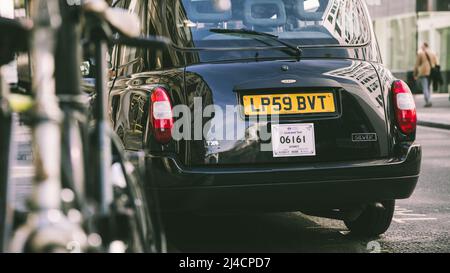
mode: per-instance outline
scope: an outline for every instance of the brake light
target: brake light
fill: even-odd
[[[392,88],[396,120],[398,127],[402,133],[409,135],[416,131],[417,123],[416,105],[415,104],[414,98],[410,89],[406,83],[400,80],[394,82]]]
[[[167,144],[171,140],[172,136],[172,131],[174,124],[172,106],[169,96],[166,90],[160,87],[154,89],[151,95],[150,115],[154,136],[157,141],[162,144]]]

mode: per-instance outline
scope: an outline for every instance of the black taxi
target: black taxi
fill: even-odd
[[[395,200],[409,198],[414,190],[420,173],[421,147],[415,142],[417,117],[413,97],[407,85],[393,76],[383,64],[365,1],[355,0],[147,0],[137,1],[119,0],[115,4],[138,14],[141,20],[142,36],[153,35],[169,38],[172,44],[164,49],[137,49],[125,46],[114,46],[111,57],[117,76],[111,83],[110,112],[114,128],[121,137],[125,150],[130,153],[145,152],[147,156],[149,190],[158,190],[164,211],[225,211],[230,212],[261,211],[266,212],[301,211],[307,214],[343,220],[352,232],[370,236],[384,233],[390,225],[395,207]]]

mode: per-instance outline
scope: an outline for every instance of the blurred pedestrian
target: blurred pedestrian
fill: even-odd
[[[417,81],[421,84],[424,95],[426,104],[425,103],[425,107],[432,107],[431,95],[432,96],[430,88],[431,84],[431,77],[433,69],[438,65],[438,61],[436,56],[429,47],[428,43],[425,42],[421,47],[417,55],[416,64],[414,70],[414,76]]]

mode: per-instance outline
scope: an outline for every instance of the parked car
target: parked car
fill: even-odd
[[[365,2],[357,0],[165,0],[130,1],[119,0],[116,4],[138,14],[142,24],[142,34],[169,37],[173,44],[164,50],[146,50],[117,45],[112,52],[113,63],[117,73],[110,96],[111,119],[128,153],[146,151],[150,172],[147,179],[154,179],[161,198],[163,209],[169,211],[261,211],[268,212],[301,211],[308,214],[344,220],[350,231],[365,235],[378,235],[387,231],[393,216],[396,199],[409,198],[415,189],[421,167],[421,147],[416,142],[416,112],[413,97],[407,85],[397,79],[384,67]]]

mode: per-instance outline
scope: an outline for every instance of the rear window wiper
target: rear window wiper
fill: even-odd
[[[233,34],[247,36],[253,36],[266,39],[277,42],[285,47],[290,49],[294,52],[296,57],[300,58],[302,55],[302,50],[300,46],[300,45],[291,44],[291,43],[281,40],[278,36],[271,34],[263,32],[256,31],[243,28],[241,29],[226,29],[212,28],[214,29],[209,29],[210,32],[222,34]],[[256,39],[260,41],[262,40],[258,39]]]

